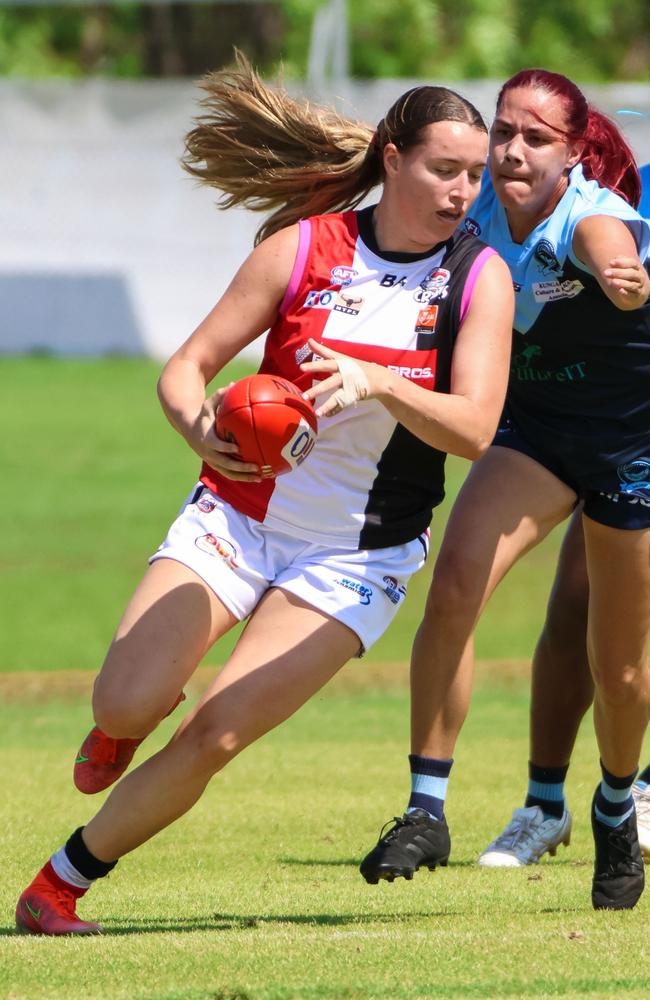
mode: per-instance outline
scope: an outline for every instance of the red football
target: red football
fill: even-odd
[[[216,431],[219,437],[237,444],[242,460],[260,464],[263,476],[271,477],[287,473],[302,463],[314,446],[318,430],[316,414],[311,403],[303,398],[302,394],[295,384],[281,377],[267,374],[257,374],[243,378],[227,389],[217,410]]]

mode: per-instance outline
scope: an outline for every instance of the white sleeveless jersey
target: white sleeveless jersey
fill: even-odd
[[[372,231],[370,208],[359,212],[330,214],[301,221],[298,254],[278,318],[268,334],[260,371],[281,375],[306,390],[313,382],[298,366],[313,357],[307,341],[311,338],[356,358],[382,364],[419,385],[434,391],[449,392],[453,346],[482,266],[493,252],[470,235],[458,233],[425,256],[379,253]],[[420,441],[398,423],[378,401],[370,400],[319,421],[318,441],[304,463],[287,475],[257,484],[235,483],[204,465],[201,480],[235,508],[254,519],[301,538],[330,546],[354,549],[387,547],[411,540],[428,530],[432,510],[444,497],[444,454]]]

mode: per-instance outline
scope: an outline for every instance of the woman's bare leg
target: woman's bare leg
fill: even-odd
[[[189,810],[201,795],[210,778],[244,748],[288,718],[318,690],[359,650],[359,638],[348,628],[280,589],[273,589],[266,594],[252,616],[226,666],[190,715],[186,718],[170,743],[120,782],[95,817],[84,827],[83,840],[94,857],[110,862],[134,849]]]
[[[446,864],[451,846],[444,817],[444,795],[456,741],[468,709],[473,677],[473,632],[480,613],[497,585],[517,559],[543,539],[556,524],[568,517],[577,499],[573,491],[531,458],[509,449],[494,446],[473,467],[453,507],[434,571],[423,620],[416,636],[411,659],[411,757],[412,791],[406,813],[362,861],[361,874],[370,883],[402,876],[410,879],[418,868]]]
[[[588,634],[588,653],[595,685],[594,721],[601,762],[602,777],[594,795],[592,807],[592,827],[595,844],[595,862],[591,901],[596,909],[629,909],[635,905],[644,888],[644,870],[639,845],[632,787],[639,761],[642,743],[650,714],[650,673],[648,669],[648,642],[650,638],[650,529],[626,531],[609,527],[584,516],[583,520],[590,587]]]
[[[473,632],[479,616],[497,585],[518,559],[542,540],[555,525],[568,517],[575,503],[575,494],[546,469],[525,455],[510,449],[493,447],[472,469],[454,505],[435,567],[424,615],[414,643],[411,664],[411,745],[413,754],[435,758],[450,758],[469,706],[473,676]]]
[[[563,540],[557,569],[547,609],[546,618],[533,658],[530,720],[530,760],[541,768],[559,768],[569,763],[580,723],[593,699],[593,685],[587,653],[587,626],[589,591],[581,512],[579,508],[572,517]]]
[[[650,529],[625,531],[612,528],[583,517],[590,587],[588,639],[589,657],[595,685],[594,722],[602,762],[612,774],[623,776],[632,773],[638,766],[642,742],[650,715],[650,674],[648,668],[648,643],[650,636]]]
[[[479,865],[487,867],[517,867],[538,862],[545,853],[555,854],[557,845],[570,842],[571,819],[564,796],[564,783],[579,724],[593,697],[593,684],[587,656],[587,615],[589,591],[580,506],[573,514],[564,537],[543,628],[533,657],[530,717],[530,755],[528,767],[528,790],[523,811],[517,808],[503,830],[479,856]]]
[[[205,654],[217,639],[236,624],[237,620],[202,580],[190,569],[172,559],[159,559],[151,564],[126,608],[94,686],[93,708],[96,724],[111,737],[142,737],[151,732],[169,709]]]

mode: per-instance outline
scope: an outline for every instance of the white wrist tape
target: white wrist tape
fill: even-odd
[[[339,410],[351,405],[355,406],[360,401],[367,397],[369,390],[369,383],[363,370],[354,359],[347,357],[339,357],[337,361],[339,373],[341,374],[343,384],[331,397],[336,403]]]

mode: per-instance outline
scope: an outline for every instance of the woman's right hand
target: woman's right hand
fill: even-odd
[[[222,398],[228,386],[217,390],[206,398],[193,424],[187,428],[184,434],[185,440],[201,459],[227,479],[245,482],[262,482],[261,470],[256,464],[242,461],[238,456],[238,445],[221,439],[216,433],[216,415]]]

